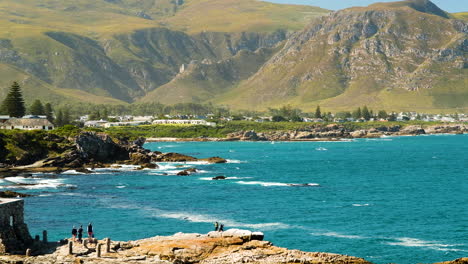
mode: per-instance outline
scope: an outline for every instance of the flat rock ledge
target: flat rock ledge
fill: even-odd
[[[145,264],[145,263],[172,264],[198,263],[205,264],[260,263],[270,264],[277,263],[333,263],[364,264],[369,262],[361,258],[329,253],[311,252],[305,252],[277,247],[267,241],[263,241],[263,233],[236,229],[230,229],[223,232],[211,232],[207,234],[195,234],[178,233],[172,236],[160,236],[134,241],[120,242],[111,240],[109,253],[107,247],[106,239],[99,241],[102,250],[101,257],[97,257],[96,244],[89,244],[86,248],[81,244],[76,243],[73,247],[73,254],[69,254],[68,244],[58,246],[51,254],[35,256],[22,256],[18,255],[0,256],[0,263],[46,264],[59,263],[91,263],[95,264],[114,263]]]

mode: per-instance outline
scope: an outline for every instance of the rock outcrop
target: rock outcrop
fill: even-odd
[[[225,141],[234,141],[238,140],[243,141],[296,141],[335,140],[351,138],[375,138],[385,136],[402,135],[438,134],[442,133],[459,134],[468,133],[468,125],[464,124],[459,124],[437,125],[424,127],[411,125],[407,126],[392,125],[386,126],[379,125],[375,127],[366,129],[350,126],[339,124],[331,124],[327,125],[311,125],[300,130],[278,131],[272,131],[260,133],[253,131],[240,131],[228,134]]]
[[[277,247],[268,242],[263,240],[263,233],[236,229],[231,229],[224,232],[211,232],[207,234],[190,234],[178,233],[172,236],[164,237],[159,236],[135,241],[123,242],[111,242],[109,253],[102,246],[102,257],[97,256],[95,244],[91,244],[86,248],[80,244],[74,245],[73,254],[69,255],[67,245],[58,247],[54,253],[35,257],[13,256],[0,256],[0,262],[15,261],[20,261],[25,264],[35,263],[87,263],[91,264],[112,263],[132,263],[185,264],[199,263],[204,264],[261,263],[331,263],[366,264],[371,263],[361,258],[327,253],[311,253]],[[106,240],[97,241],[105,245]]]

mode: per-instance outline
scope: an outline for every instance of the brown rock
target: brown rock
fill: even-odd
[[[227,163],[227,160],[220,157],[209,157],[211,158],[201,159],[202,161],[206,161],[210,163]]]
[[[196,161],[198,160],[194,157],[178,153],[163,153],[165,154],[161,154],[155,157],[155,161],[166,162],[181,162],[192,161]]]

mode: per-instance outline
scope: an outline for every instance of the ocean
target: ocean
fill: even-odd
[[[213,230],[213,221],[224,223],[225,229],[238,228],[265,232],[265,239],[278,246],[307,251],[331,252],[361,257],[375,263],[426,263],[451,260],[468,255],[468,135],[442,135],[438,136],[394,137],[335,142],[163,142],[146,144],[145,148],[166,152],[177,152],[202,158],[218,156],[228,159],[227,164],[207,164],[202,162],[172,163],[159,163],[160,169],[135,171],[130,167],[115,169],[97,169],[95,174],[85,175],[70,171],[65,174],[35,174],[33,178],[13,177],[0,180],[4,188],[12,183],[35,183],[38,185],[18,187],[14,190],[37,195],[25,201],[25,218],[33,236],[47,229],[51,240],[69,237],[73,225],[93,223],[97,238],[110,237],[114,240],[133,240],[160,235],[171,235],[178,232],[205,233]],[[177,172],[190,167],[196,167],[200,172],[187,176],[176,176]],[[228,179],[215,181],[210,178],[221,175]]]

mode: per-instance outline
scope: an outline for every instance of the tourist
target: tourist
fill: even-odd
[[[91,222],[90,222],[87,228],[88,236],[88,238],[94,238],[93,227]]]
[[[221,232],[225,231],[224,230],[224,224],[221,224],[218,231]]]
[[[74,226],[73,225],[72,232],[72,236],[74,243],[76,241],[77,231],[76,227]]]
[[[82,243],[83,232],[83,228],[81,224],[80,227],[78,230],[78,242],[81,243]]]
[[[217,222],[214,223],[215,231],[218,231],[219,225],[219,223]]]

